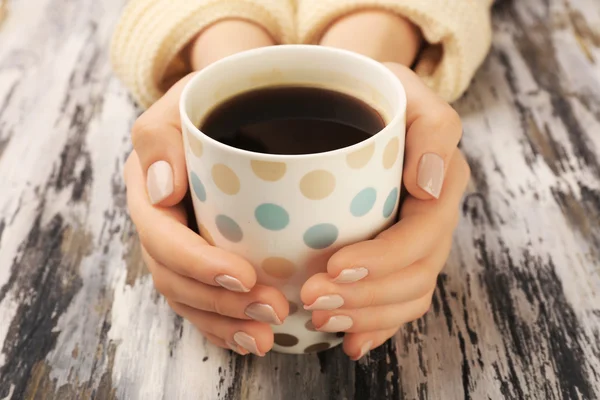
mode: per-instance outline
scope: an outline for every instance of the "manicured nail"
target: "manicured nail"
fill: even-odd
[[[227,275],[219,275],[215,278],[215,282],[224,288],[231,291],[236,292],[242,292],[246,293],[251,291],[243,285],[239,280],[231,276]]]
[[[417,185],[437,199],[439,198],[442,189],[444,178],[444,160],[438,155],[434,153],[425,153],[422,157],[419,164],[417,178]]]
[[[304,307],[305,310],[332,310],[336,309],[340,307],[344,304],[344,300],[340,295],[335,294],[333,295],[328,295],[322,296],[318,298],[310,305]]]
[[[338,332],[345,331],[351,328],[353,324],[353,320],[347,316],[332,316],[326,323],[317,329],[318,331],[327,332]]]
[[[157,204],[169,196],[173,193],[173,171],[169,163],[161,160],[154,163],[148,168],[147,175],[147,188],[149,197],[152,204]]]
[[[248,353],[248,351],[239,347],[235,342],[230,341],[226,341],[227,346],[233,351],[238,354],[243,355],[247,355]]]
[[[332,282],[339,283],[353,283],[358,281],[364,278],[368,275],[369,271],[363,267],[358,268],[346,269],[341,271],[337,277]]]
[[[233,338],[235,342],[241,347],[246,350],[258,356],[264,356],[264,354],[260,352],[257,346],[256,340],[251,336],[245,333],[240,331],[235,333]]]
[[[245,310],[245,315],[254,320],[259,322],[263,322],[275,325],[281,325],[282,322],[274,311],[273,307],[267,304],[257,303],[251,303]]]
[[[357,361],[364,357],[371,349],[372,344],[373,346],[373,341],[369,341],[365,343],[361,346],[361,347],[359,356],[354,359],[354,361]]]

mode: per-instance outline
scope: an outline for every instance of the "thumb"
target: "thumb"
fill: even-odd
[[[187,191],[188,184],[181,128],[179,108],[179,99],[185,85],[191,79],[192,73],[178,82],[161,98],[137,119],[132,128],[132,142],[139,159],[146,183],[147,196],[152,204],[168,207],[178,204],[184,197]]]
[[[459,116],[453,108],[424,84],[422,80],[410,69],[395,63],[386,63],[387,67],[399,78],[405,89],[407,97],[407,108],[406,119],[407,127],[403,181],[404,185],[410,194],[416,198],[424,200],[433,198],[438,199],[442,191],[446,171],[455,152],[462,135],[462,126]]]

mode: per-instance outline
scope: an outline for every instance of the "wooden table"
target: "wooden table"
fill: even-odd
[[[272,354],[263,359],[237,357],[207,344],[191,325],[174,315],[155,289],[141,260],[138,239],[127,214],[122,175],[124,161],[131,148],[128,131],[140,111],[111,72],[107,52],[111,31],[126,0],[15,0],[0,30],[0,399],[9,399],[285,399],[598,399],[600,395],[600,6],[599,0],[520,0],[500,2],[495,12],[495,38],[492,52],[466,96],[455,105],[464,119],[465,135],[462,146],[473,168],[472,184],[462,206],[462,219],[449,263],[440,278],[430,314],[403,328],[394,339],[357,364],[348,360],[339,349],[316,356],[292,356]]]

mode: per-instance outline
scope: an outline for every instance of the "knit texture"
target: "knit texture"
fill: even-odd
[[[111,50],[111,58],[116,73],[143,107],[148,107],[162,95],[165,89],[161,84],[167,76],[183,76],[190,68],[178,57],[184,46],[204,28],[222,19],[239,18],[255,22],[263,27],[280,43],[303,43],[316,44],[330,25],[337,19],[356,11],[379,9],[391,11],[407,18],[420,27],[428,44],[442,46],[443,55],[431,74],[421,76],[428,85],[447,101],[454,101],[466,90],[475,72],[485,58],[491,44],[491,24],[490,9],[492,0],[132,0],[125,9],[114,35]]]
[[[275,40],[281,43],[294,43],[295,39],[293,4],[291,0],[132,0],[126,7],[114,34],[111,49],[111,59],[115,72],[142,106],[148,107],[165,93],[161,84],[166,75],[184,75],[187,67],[178,56],[191,39],[208,26],[222,19],[237,18],[252,21],[265,28]]]
[[[491,21],[490,8],[493,0],[299,0],[297,12],[297,33],[300,43],[317,43],[331,23],[343,16],[362,9],[379,9],[391,11],[408,19],[420,28],[426,41],[431,45],[441,45],[443,50],[442,58],[432,74],[421,78],[446,101],[454,101],[465,91],[476,71],[485,58],[491,43]]]

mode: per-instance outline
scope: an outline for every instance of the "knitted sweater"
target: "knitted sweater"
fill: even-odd
[[[316,44],[328,26],[336,19],[360,9],[383,9],[396,13],[410,20],[420,28],[426,41],[431,45],[440,45],[443,50],[443,55],[431,74],[422,77],[428,85],[446,100],[453,101],[466,90],[475,72],[486,56],[491,42],[491,30],[490,11],[492,0],[193,0],[131,0],[125,9],[114,35],[111,47],[111,58],[115,71],[140,104],[147,107],[159,98],[165,90],[160,84],[168,73],[182,75],[188,72],[178,56],[185,45],[204,28],[222,19],[239,18],[252,21],[262,26],[280,43],[297,43]]]

